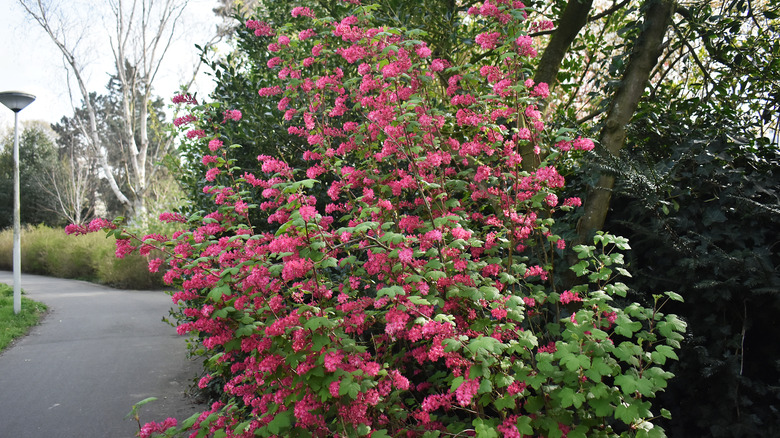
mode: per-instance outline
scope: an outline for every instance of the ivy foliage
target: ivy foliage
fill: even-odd
[[[674,421],[669,426],[677,435],[752,436],[773,431],[779,422],[777,385],[780,375],[774,314],[780,307],[780,285],[777,230],[780,226],[780,166],[780,151],[764,141],[751,140],[747,143],[737,140],[735,132],[716,132],[693,131],[677,138],[667,130],[662,137],[647,137],[667,145],[650,161],[647,148],[636,148],[623,163],[612,168],[624,176],[607,228],[631,237],[637,251],[631,253],[635,277],[628,283],[635,287],[672,288],[686,298],[686,305],[674,308],[689,324],[690,332],[680,354],[681,361],[671,369],[683,378],[671,384],[664,398],[671,410],[686,420]],[[720,403],[701,403],[716,398]]]

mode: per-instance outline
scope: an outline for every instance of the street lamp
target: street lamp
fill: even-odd
[[[20,195],[19,158],[18,117],[18,112],[23,109],[35,100],[35,96],[27,93],[12,91],[0,93],[0,102],[15,113],[14,136],[13,158],[14,166],[14,182],[13,231],[14,236],[13,245],[13,261],[14,297],[13,301],[14,313],[17,314],[21,311],[21,264]]]

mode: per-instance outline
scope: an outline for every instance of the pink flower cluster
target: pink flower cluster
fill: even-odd
[[[243,429],[245,436],[257,434],[330,436],[355,435],[366,427],[396,436],[422,436],[427,432],[446,431],[451,417],[470,423],[494,407],[497,393],[507,405],[494,431],[519,438],[517,423],[531,418],[523,399],[542,395],[544,382],[534,364],[537,353],[555,353],[561,335],[541,332],[554,319],[559,305],[583,299],[568,290],[551,300],[556,271],[549,260],[567,245],[550,227],[552,213],[580,204],[579,198],[558,199],[565,180],[551,162],[528,172],[522,170],[521,146],[536,147],[539,155],[549,135],[538,102],[550,97],[548,84],[516,80],[525,72],[524,57],[463,67],[434,56],[427,44],[404,37],[404,32],[373,26],[365,12],[320,24],[311,8],[295,7],[290,14],[297,19],[277,35],[265,22],[246,21],[274,54],[267,64],[279,81],[257,91],[284,114],[288,132],[307,145],[301,168],[293,168],[280,157],[259,154],[256,168],[237,173],[222,139],[229,139],[229,122],[243,119],[239,110],[211,112],[208,139],[204,130],[187,131],[201,158],[204,197],[210,199],[212,211],[199,215],[164,214],[160,220],[188,224],[168,241],[161,236],[147,235],[137,249],[126,239],[117,244],[118,257],[136,249],[146,254],[157,243],[171,256],[149,261],[149,271],[165,270],[164,280],[181,288],[172,297],[181,309],[178,333],[195,333],[209,356],[209,374],[200,385],[220,385],[227,404],[216,403],[193,425],[206,435]],[[528,57],[536,54],[530,37],[507,36],[507,28],[523,26],[520,1],[487,0],[468,10],[486,25],[475,38],[481,50],[507,49]],[[562,140],[559,149],[589,150],[593,142],[582,138]],[[521,119],[527,123],[521,127],[508,121]]]
[[[223,114],[223,123],[224,123],[230,120],[236,121],[240,121],[242,117],[242,114],[240,110],[226,110]]]
[[[174,418],[170,417],[165,420],[159,423],[153,422],[146,423],[141,429],[139,435],[140,438],[151,438],[153,434],[166,432],[167,430],[176,426],[178,421]]]
[[[267,23],[259,21],[253,20],[248,20],[246,23],[246,27],[254,31],[256,36],[274,36],[275,32]]]

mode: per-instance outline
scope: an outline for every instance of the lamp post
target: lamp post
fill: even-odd
[[[13,218],[13,274],[14,284],[13,289],[14,295],[13,302],[14,314],[18,314],[21,310],[21,246],[20,213],[20,188],[19,163],[18,111],[19,112],[35,100],[35,96],[27,93],[12,91],[0,93],[0,102],[14,112],[15,123],[14,124],[14,144],[13,151],[14,173],[14,195]]]

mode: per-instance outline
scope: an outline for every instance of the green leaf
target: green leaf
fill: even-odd
[[[495,399],[493,403],[498,411],[502,411],[506,409],[514,409],[516,405],[515,401],[517,397],[509,395],[508,395]]]
[[[368,425],[360,423],[357,428],[357,432],[360,436],[364,436],[369,434],[371,431],[371,429]]]
[[[532,418],[527,416],[520,416],[517,421],[517,426],[518,432],[522,435],[529,435],[529,436],[534,434],[533,427],[531,426]]]
[[[560,401],[561,408],[566,408],[574,405],[573,400],[575,392],[571,387],[564,387],[557,391],[557,397]]]
[[[288,411],[278,412],[274,417],[274,419],[269,422],[267,427],[272,434],[280,434],[283,430],[288,428],[291,424],[291,417],[294,411],[290,410],[286,410]]]
[[[333,257],[327,257],[321,261],[320,266],[322,268],[336,268],[338,263],[337,259]]]
[[[229,294],[231,290],[229,284],[223,284],[214,288],[208,293],[207,297],[211,300],[215,302],[221,301],[222,297]]]
[[[455,392],[456,389],[460,387],[460,386],[463,382],[465,380],[463,376],[460,376],[456,377],[452,380],[450,388],[450,392]]]
[[[447,276],[446,273],[442,272],[443,271],[433,270],[435,271],[430,271],[425,274],[425,278],[430,281],[436,281]]]
[[[585,260],[582,260],[575,265],[570,267],[571,270],[579,277],[583,276],[589,273],[588,266],[589,268],[589,262]]]
[[[484,350],[489,352],[498,354],[503,350],[502,345],[500,341],[492,337],[486,336],[481,336],[471,340],[465,347],[474,354],[478,354],[480,350]]]
[[[600,381],[602,376],[610,376],[612,373],[612,368],[603,361],[605,360],[601,357],[593,357],[591,367],[584,373],[588,378],[594,381]]]
[[[499,436],[495,426],[491,424],[493,422],[489,420],[485,420],[478,418],[474,419],[472,423],[475,429],[477,438],[498,438]]]
[[[248,420],[238,424],[233,430],[234,434],[239,434],[244,432],[249,426],[251,424],[252,420]]]
[[[642,325],[641,322],[636,321],[632,321],[624,314],[620,314],[616,320],[615,333],[627,337],[632,337],[633,333],[641,329]]]
[[[425,267],[426,269],[435,270],[440,270],[443,266],[443,264],[437,259],[431,259],[426,263]]]
[[[392,298],[398,295],[404,295],[405,293],[403,287],[395,285],[393,286],[385,287],[381,289],[377,292],[377,298],[384,297],[382,296],[387,296]]]
[[[304,325],[305,329],[313,330],[313,331],[323,326],[329,326],[328,317],[313,317],[308,319]]]
[[[616,406],[614,412],[616,418],[622,421],[626,424],[631,424],[639,417],[638,408],[635,403],[621,403]]]
[[[609,417],[614,412],[614,408],[610,402],[608,398],[594,398],[588,400],[588,404],[594,409],[596,416],[601,417]]]
[[[683,297],[679,294],[671,291],[667,291],[663,293],[674,301],[684,302],[684,301]]]
[[[420,296],[414,295],[408,297],[408,301],[414,304],[419,305],[430,305],[430,302],[426,299]]]
[[[492,286],[480,286],[479,291],[483,293],[484,299],[492,301],[493,300],[494,300],[500,296],[500,292],[496,287]]]
[[[656,351],[657,351],[665,356],[665,357],[670,358],[675,360],[679,360],[679,359],[673,348],[669,346],[665,345],[659,345],[656,347]]]

